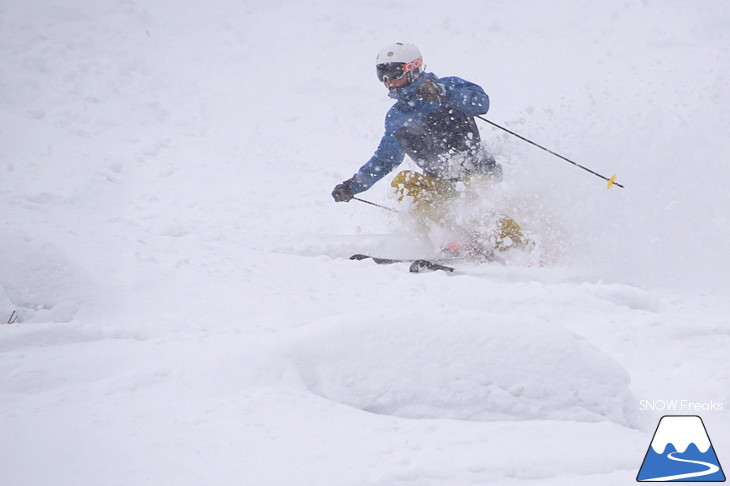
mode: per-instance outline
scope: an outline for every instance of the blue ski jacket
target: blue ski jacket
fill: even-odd
[[[432,73],[424,73],[414,83],[391,91],[388,96],[397,100],[385,116],[385,132],[375,153],[359,170],[353,177],[350,187],[355,194],[365,191],[389,173],[402,162],[407,153],[428,176],[449,180],[455,180],[449,166],[453,160],[470,161],[473,167],[466,172],[475,172],[474,163],[481,164],[478,159],[484,155],[480,150],[479,132],[472,116],[439,101],[427,101],[417,94],[418,87],[428,81],[436,83],[440,90],[442,97],[475,114],[485,114],[489,107],[489,97],[480,86],[457,77],[438,78]],[[466,157],[453,157],[458,154],[466,155]],[[493,158],[488,163],[495,164]]]

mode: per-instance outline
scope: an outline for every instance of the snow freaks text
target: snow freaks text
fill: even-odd
[[[695,402],[688,400],[640,400],[639,405],[640,411],[658,411],[681,412],[717,412],[725,410],[724,403],[715,401],[705,402]]]

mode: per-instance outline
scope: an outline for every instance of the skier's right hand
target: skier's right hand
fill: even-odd
[[[354,194],[350,186],[353,181],[353,177],[337,185],[332,192],[332,196],[336,202],[348,202],[354,198]]]

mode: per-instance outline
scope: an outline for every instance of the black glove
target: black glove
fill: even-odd
[[[351,178],[337,185],[332,192],[332,196],[336,202],[347,202],[353,199],[354,195],[350,185],[354,182],[354,178]]]
[[[416,89],[417,94],[422,98],[428,101],[434,102],[439,100],[442,96],[442,92],[437,84],[431,81],[426,81]]]

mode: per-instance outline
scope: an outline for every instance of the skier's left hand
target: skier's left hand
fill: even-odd
[[[439,85],[431,81],[426,81],[416,89],[417,94],[422,98],[428,101],[434,102],[439,100],[442,96],[442,92]]]

